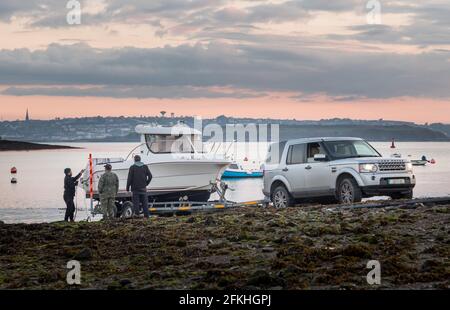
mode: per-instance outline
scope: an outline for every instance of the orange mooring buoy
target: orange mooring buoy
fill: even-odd
[[[13,174],[16,174],[17,172],[17,168],[16,167],[12,167],[10,171],[12,175]]]
[[[391,149],[396,148],[395,144],[395,140],[393,139],[392,138],[392,143],[390,148],[393,148]]]

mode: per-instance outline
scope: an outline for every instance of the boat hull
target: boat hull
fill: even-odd
[[[225,161],[214,161],[208,160],[204,161],[198,160],[186,160],[184,161],[171,161],[153,162],[147,164],[153,176],[152,180],[147,189],[150,201],[177,201],[181,198],[187,197],[189,201],[208,201],[213,184],[220,179],[229,162]],[[131,199],[131,193],[126,191],[126,187],[129,168],[133,163],[132,161],[124,161],[122,162],[111,162],[112,170],[119,177],[119,191],[117,195],[117,199],[127,200]],[[98,186],[98,182],[101,176],[104,172],[103,163],[94,166],[93,177],[93,199],[99,199]],[[89,172],[88,168],[83,177],[83,186],[86,192],[86,197],[90,197],[89,182]]]

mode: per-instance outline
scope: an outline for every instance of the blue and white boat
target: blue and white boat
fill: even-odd
[[[258,178],[263,177],[263,173],[261,169],[257,170],[253,169],[244,169],[240,164],[233,162],[228,167],[225,171],[222,176],[222,178]]]

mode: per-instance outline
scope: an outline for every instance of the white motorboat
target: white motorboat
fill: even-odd
[[[131,151],[127,158],[93,158],[92,162],[93,166],[92,172],[93,178],[93,193],[94,199],[98,199],[97,183],[104,171],[104,165],[108,163],[112,165],[112,170],[119,176],[119,192],[117,198],[120,203],[130,200],[131,193],[126,192],[126,186],[129,167],[134,164],[133,155],[140,155],[143,163],[148,166],[153,176],[152,180],[147,189],[150,201],[160,202],[165,201],[177,201],[181,198],[190,201],[207,201],[216,183],[220,180],[223,173],[230,163],[224,156],[208,154],[203,152],[203,145],[201,132],[183,125],[179,125],[172,127],[166,127],[147,125],[137,125],[136,132],[141,135],[141,144]],[[88,198],[90,194],[90,184],[89,180],[91,172],[88,164],[81,183]]]

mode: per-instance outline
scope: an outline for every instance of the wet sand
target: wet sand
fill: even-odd
[[[89,223],[0,224],[0,289],[61,289],[74,288],[66,284],[66,263],[74,258],[81,262],[81,288],[112,289],[364,289],[450,289],[450,205],[416,203],[394,207],[346,209],[318,205],[282,209],[248,207],[214,213],[205,213],[174,217],[154,217],[149,220],[140,219]],[[366,267],[368,260],[378,260],[381,265],[381,285],[367,285],[366,276],[369,271]]]

